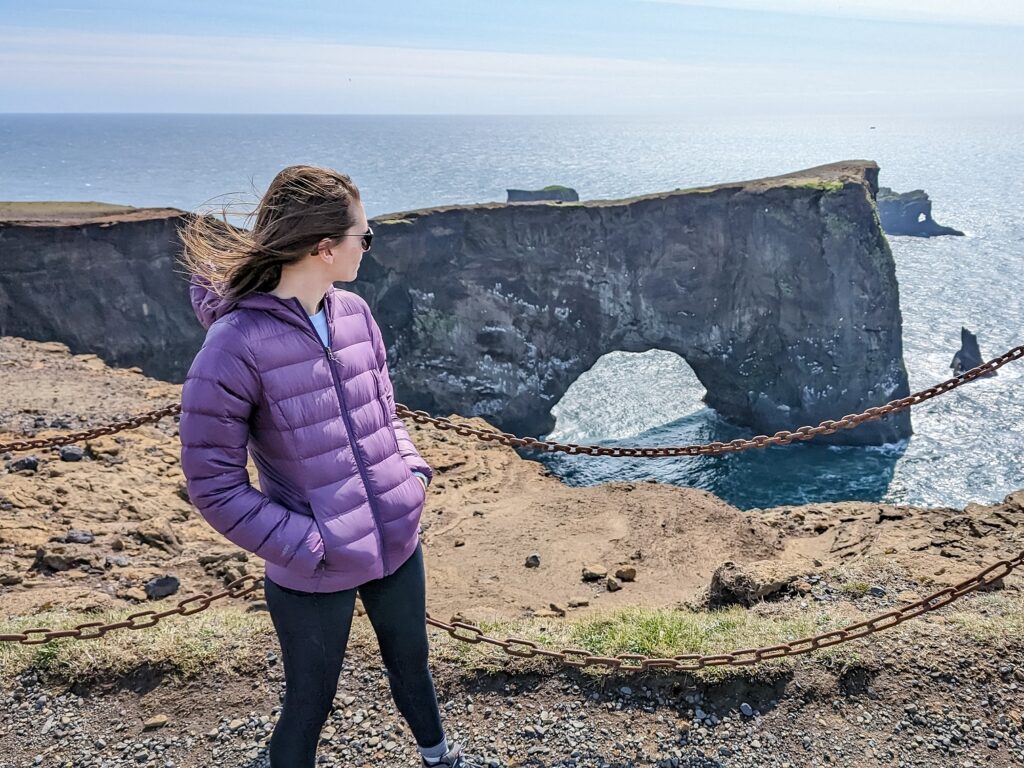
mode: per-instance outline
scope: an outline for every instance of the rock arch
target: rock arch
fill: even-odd
[[[553,427],[549,410],[575,379],[609,350],[640,352],[656,347],[682,356],[707,389],[706,403],[728,421],[764,434],[839,417],[910,394],[902,354],[902,323],[894,261],[875,209],[878,166],[872,161],[846,161],[769,178],[614,200],[529,205],[484,204],[427,209],[379,217],[373,221],[381,246],[366,256],[358,280],[350,286],[369,301],[384,331],[399,399],[414,409],[483,417],[501,429],[523,435],[543,435]],[[844,444],[877,444],[905,438],[912,431],[907,410],[816,440]]]

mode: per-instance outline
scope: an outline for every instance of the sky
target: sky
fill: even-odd
[[[121,112],[379,114],[622,114],[717,115],[755,119],[780,115],[855,114],[950,116],[1020,115],[1024,110],[1024,2],[1020,0],[561,0],[386,1],[308,0],[293,4],[263,0],[194,0],[153,3],[131,0],[0,2],[0,112]]]

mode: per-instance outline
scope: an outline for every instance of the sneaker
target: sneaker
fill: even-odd
[[[428,763],[425,759],[421,758],[422,765],[426,768],[483,768],[483,766],[473,761],[467,756],[463,752],[462,746],[456,741],[450,748],[448,752],[435,763]]]

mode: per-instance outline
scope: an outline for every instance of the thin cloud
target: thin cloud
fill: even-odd
[[[0,87],[0,103],[10,112],[233,112],[394,114],[399,113],[495,114],[499,113],[676,114],[813,112],[820,109],[869,112],[889,108],[905,111],[969,105],[1002,112],[1009,101],[994,94],[1019,92],[1019,84],[1006,66],[993,71],[957,66],[955,61],[901,61],[898,79],[883,58],[835,57],[810,68],[799,56],[781,60],[766,52],[756,66],[730,60],[728,54],[695,62],[654,59],[416,47],[353,45],[316,40],[267,36],[198,36],[150,33],[125,34],[79,30],[0,26],[0,67],[7,75]],[[936,83],[950,96],[939,105],[921,84]]]
[[[828,17],[870,19],[882,21],[915,22],[950,24],[968,24],[1002,26],[1024,26],[1024,4],[1017,0],[902,0],[892,0],[633,0],[638,2],[783,13]]]

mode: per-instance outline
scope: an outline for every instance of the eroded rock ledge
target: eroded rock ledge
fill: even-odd
[[[768,178],[613,200],[528,205],[488,204],[442,207],[381,216],[373,221],[380,246],[365,257],[358,281],[344,286],[366,297],[383,327],[399,401],[415,409],[482,417],[501,429],[524,435],[545,435],[555,425],[549,409],[605,352],[665,349],[683,356],[708,391],[704,401],[726,420],[764,434],[836,418],[910,394],[902,356],[902,323],[894,263],[875,208],[878,165],[857,159]],[[59,211],[28,218],[0,210],[0,334],[65,342],[75,353],[93,353],[118,366],[138,365],[150,375],[180,382],[203,336],[188,304],[185,280],[172,269],[180,211],[137,208],[63,218]],[[905,411],[818,439],[834,443],[879,444],[910,435],[910,414]]]

